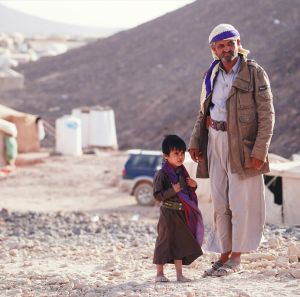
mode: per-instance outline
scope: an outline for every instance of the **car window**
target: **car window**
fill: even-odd
[[[147,168],[152,168],[156,166],[156,160],[157,156],[145,155],[137,155],[132,158],[132,166],[136,167]]]

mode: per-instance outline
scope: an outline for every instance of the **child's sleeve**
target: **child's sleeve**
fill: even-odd
[[[155,199],[159,201],[163,201],[168,199],[176,195],[176,193],[172,186],[167,189],[165,189],[166,182],[166,178],[163,172],[162,171],[158,171],[154,177],[153,184],[153,195]]]

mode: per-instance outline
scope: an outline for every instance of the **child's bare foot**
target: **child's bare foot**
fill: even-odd
[[[169,282],[169,280],[166,276],[162,275],[157,275],[155,278],[155,282]]]
[[[180,282],[191,282],[191,279],[184,277],[186,276],[180,275],[182,276],[177,276],[177,281]]]

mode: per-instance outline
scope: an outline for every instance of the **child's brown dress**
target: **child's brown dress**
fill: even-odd
[[[171,184],[167,175],[163,170],[159,170],[154,177],[154,198],[162,203],[160,210],[160,216],[157,227],[158,235],[156,241],[153,262],[155,264],[159,264],[174,263],[174,260],[182,260],[183,265],[188,265],[200,256],[202,255],[202,251],[201,247],[195,239],[187,225],[184,210],[178,210],[164,207],[163,202],[170,202],[169,206],[174,204],[172,202],[181,203],[176,193]],[[187,192],[188,187],[184,176],[182,173],[181,167],[177,167],[176,172],[179,177],[181,188]]]

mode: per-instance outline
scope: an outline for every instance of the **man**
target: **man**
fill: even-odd
[[[210,177],[212,202],[214,207],[214,227],[207,241],[207,249],[221,254],[218,261],[214,262],[211,268],[205,271],[204,275],[222,276],[237,271],[240,267],[240,258],[242,253],[249,252],[258,248],[261,239],[265,217],[264,183],[262,174],[269,171],[268,152],[274,124],[274,111],[269,80],[263,68],[254,61],[245,59],[249,51],[242,47],[239,32],[230,24],[220,24],[213,29],[209,37],[209,42],[214,60],[204,78],[201,96],[200,110],[190,139],[189,150],[192,159],[198,163],[197,177],[204,178]]]

